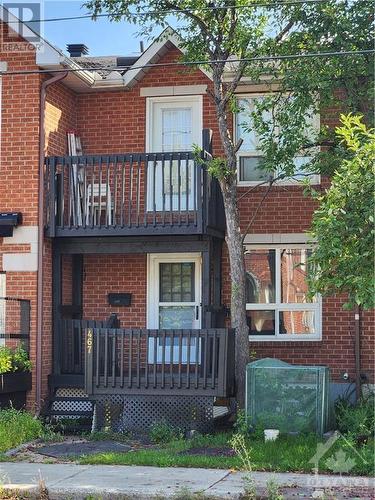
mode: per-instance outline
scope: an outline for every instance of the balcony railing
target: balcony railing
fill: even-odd
[[[128,329],[89,328],[85,329],[85,389],[88,394],[154,394],[201,395],[225,397],[233,395],[234,365],[234,336],[232,330],[224,329],[180,330],[150,330]]]
[[[46,157],[47,208],[46,213],[47,234],[52,237],[57,236],[149,235],[158,234],[200,234],[224,230],[224,216],[220,190],[218,184],[196,160],[193,152],[175,152],[173,153],[143,153],[53,157]]]

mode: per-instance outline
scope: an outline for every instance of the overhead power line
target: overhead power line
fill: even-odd
[[[318,4],[327,3],[333,0],[292,0],[285,2],[281,1],[269,2],[255,2],[249,5],[212,6],[201,8],[200,11],[230,10],[231,9],[237,10],[255,8],[271,8],[285,6],[296,6],[304,4]],[[87,14],[76,16],[71,16],[30,20],[24,22],[27,24],[33,23],[52,22],[87,19],[92,19],[110,17],[122,14],[119,12],[117,13],[104,13],[93,16],[92,14]],[[168,15],[194,13],[197,9],[187,9],[177,9],[154,11],[148,11],[129,13],[127,17],[138,18],[155,15]],[[21,21],[9,21],[8,24],[16,24]],[[374,0],[360,0],[366,4]]]
[[[136,66],[131,65],[123,66],[102,66],[84,67],[57,69],[25,70],[17,70],[0,72],[0,75],[17,75],[53,73],[67,72],[71,73],[83,71],[106,71],[110,72],[115,71],[139,70],[140,69],[165,67],[184,66],[205,66],[217,63],[261,62],[309,58],[320,57],[324,58],[346,56],[356,56],[370,54],[375,54],[375,49],[366,49],[355,51],[345,51],[323,52],[273,56],[261,56],[249,58],[228,59],[228,60],[219,59],[210,61],[203,60],[195,61],[183,61],[164,63],[153,63]]]

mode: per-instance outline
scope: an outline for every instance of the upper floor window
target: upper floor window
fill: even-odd
[[[253,126],[252,114],[255,110],[257,101],[263,99],[263,95],[241,96],[237,101],[238,111],[235,115],[235,128],[234,133],[236,141],[242,138],[243,142],[238,153],[238,181],[240,185],[246,185],[257,184],[266,181],[270,176],[277,177],[279,173],[276,165],[274,172],[267,172],[260,167],[262,159],[262,152],[260,146],[260,139]],[[301,153],[294,158],[295,170],[295,178],[304,173],[303,167],[312,160],[312,156],[301,151]],[[306,117],[307,124],[306,131],[306,138],[311,138],[312,131],[318,131],[320,124],[318,115],[310,115]],[[270,111],[264,111],[262,114],[264,120],[272,123],[272,115]],[[315,183],[320,183],[319,175],[311,175],[311,181]],[[275,126],[278,136],[282,132]]]
[[[308,261],[311,251],[307,247],[283,245],[265,248],[248,246],[245,256],[246,272],[246,307],[251,338],[258,340],[319,340],[321,336],[321,302],[320,297],[309,298],[307,280]]]

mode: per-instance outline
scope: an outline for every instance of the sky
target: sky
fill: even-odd
[[[139,46],[141,38],[136,36],[138,29],[134,24],[130,24],[124,21],[118,22],[111,22],[106,18],[101,18],[96,21],[90,19],[72,20],[68,21],[48,22],[44,23],[43,32],[43,36],[51,43],[66,52],[66,45],[70,43],[84,43],[89,49],[89,55],[95,56],[108,55],[124,56],[137,54],[140,50]],[[82,6],[83,2],[72,0],[59,1],[49,0],[45,0],[43,6],[44,12],[42,16],[44,19],[58,17],[77,16],[89,13]],[[160,33],[160,29],[155,29],[155,37]],[[145,41],[145,48],[150,43]]]

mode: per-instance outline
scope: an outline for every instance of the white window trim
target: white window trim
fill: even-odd
[[[242,155],[248,157],[250,156],[257,157],[261,156],[260,151],[255,150],[249,151],[238,151],[237,156],[237,185],[240,187],[247,187],[256,186],[266,181],[244,181],[240,180],[240,162],[239,160]],[[236,99],[247,98],[258,98],[263,97],[267,95],[267,93],[243,93],[239,94],[236,94]],[[300,185],[300,181],[298,180],[290,178],[277,181],[274,185]],[[321,182],[321,178],[320,174],[318,174],[309,176],[312,185],[319,185]],[[233,113],[233,136],[235,140],[237,139],[236,135],[237,127],[237,113]],[[314,121],[317,128],[320,128],[320,115],[317,114]],[[262,184],[263,186],[267,186],[267,184]]]
[[[181,105],[193,104],[193,128],[200,130],[199,139],[197,144],[200,148],[202,144],[203,116],[203,95],[187,95],[185,96],[152,97],[146,98],[146,153],[155,152],[160,152],[158,151],[152,151],[153,147],[153,123],[155,111],[153,106],[157,103],[167,103],[171,105],[171,107],[177,107]],[[195,106],[198,111],[197,116],[194,116],[194,110]]]
[[[266,303],[256,304],[246,303],[246,311],[257,310],[275,310],[275,335],[253,335],[249,334],[249,340],[252,342],[261,342],[265,341],[280,342],[297,342],[322,341],[322,299],[320,295],[317,295],[316,302],[306,303],[284,303],[280,302],[281,290],[281,267],[280,252],[276,251],[275,271],[276,299],[274,303],[264,304]],[[277,333],[279,329],[279,311],[299,311],[297,310],[308,311],[314,311],[315,315],[315,325],[316,333],[312,334],[283,334]],[[311,248],[311,245],[297,244],[258,244],[252,245],[246,244],[246,247],[253,250],[260,249],[273,249],[277,250],[284,249],[306,249]]]

